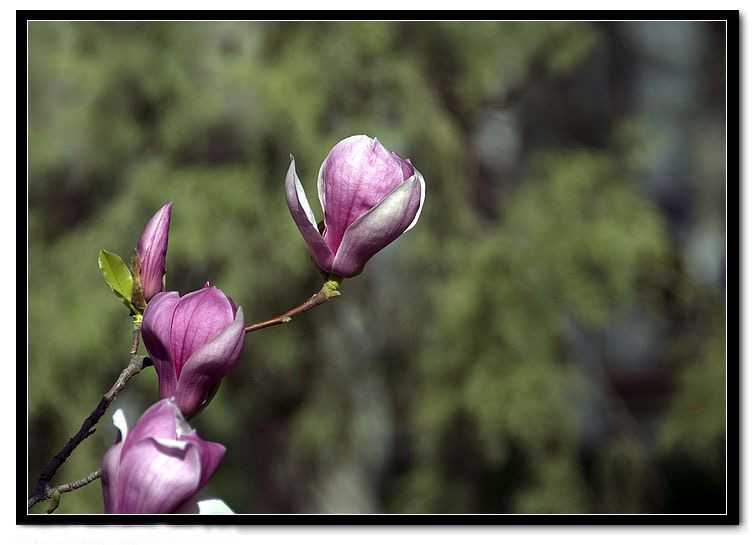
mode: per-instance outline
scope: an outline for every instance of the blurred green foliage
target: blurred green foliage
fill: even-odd
[[[29,31],[29,481],[74,431],[128,361],[130,317],[98,275],[97,254],[102,247],[129,258],[146,221],[167,200],[175,202],[168,255],[168,287],[184,293],[210,280],[242,305],[250,321],[264,320],[304,301],[322,282],[287,211],[282,184],[290,153],[295,154],[299,173],[312,200],[316,173],[329,148],[349,134],[370,134],[417,165],[427,181],[427,200],[418,227],[373,258],[364,274],[343,284],[344,296],[282,326],[250,335],[240,364],[224,382],[212,405],[192,422],[204,438],[226,444],[227,456],[207,489],[239,512],[716,512],[724,509],[724,401],[723,314],[720,282],[702,274],[722,243],[723,161],[704,139],[687,142],[690,155],[674,154],[677,123],[714,126],[724,113],[714,89],[692,97],[683,120],[653,114],[642,94],[642,33],[628,25],[575,23],[95,23],[33,22]],[[56,476],[56,483],[76,479],[95,469],[115,434],[108,416]],[[146,370],[117,399],[132,423],[158,396],[154,371]],[[62,497],[59,513],[101,512],[99,483]],[[662,191],[650,184],[665,163],[687,176]],[[686,28],[719,47],[719,28],[691,22]],[[699,225],[713,227],[713,247],[692,244]],[[687,67],[691,77],[722,59],[710,55]]]

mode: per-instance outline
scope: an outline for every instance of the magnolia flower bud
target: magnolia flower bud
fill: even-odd
[[[176,512],[191,503],[216,470],[226,450],[222,444],[202,440],[186,421],[172,399],[164,399],[151,406],[141,417],[132,431],[128,432],[125,418],[120,410],[114,414],[113,420],[120,432],[120,438],[106,453],[102,461],[102,484],[105,513],[130,514],[162,514]]]
[[[237,362],[244,344],[244,313],[223,292],[207,283],[203,288],[180,297],[177,292],[165,292],[157,294],[146,308],[142,325],[142,337],[157,370],[161,398],[174,397],[181,412],[189,418],[197,413],[208,401],[213,389]]]
[[[145,302],[149,302],[152,297],[163,290],[163,280],[166,269],[165,265],[172,208],[172,203],[168,202],[159,209],[146,225],[137,245],[138,270],[137,272],[140,280]]]
[[[368,259],[415,225],[419,217],[425,197],[425,183],[423,177],[408,161],[385,149],[378,140],[362,135],[350,137],[338,143],[330,152],[321,166],[318,179],[318,192],[324,215],[324,229],[322,233],[318,230],[311,208],[295,170],[293,157],[285,181],[288,205],[294,220],[308,245],[312,257],[323,272],[343,277],[359,275]]]

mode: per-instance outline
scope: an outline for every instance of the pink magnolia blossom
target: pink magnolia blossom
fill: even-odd
[[[328,154],[320,169],[318,180],[318,194],[324,214],[324,230],[320,232],[300,181],[292,158],[285,182],[288,205],[293,218],[304,238],[315,262],[323,272],[343,277],[350,277],[359,274],[368,260],[376,253],[415,225],[419,217],[425,198],[425,182],[419,171],[407,160],[388,150],[375,138],[360,135],[347,138],[338,143]]]
[[[146,308],[142,325],[142,336],[146,347],[153,360],[158,375],[160,396],[164,398],[173,397],[183,414],[190,418],[205,406],[212,390],[219,382],[236,364],[244,345],[244,316],[242,308],[238,307],[220,289],[207,285],[203,288],[180,297],[177,292],[162,292],[155,296]]]
[[[187,506],[193,503],[199,490],[203,488],[217,469],[226,449],[223,445],[203,440],[189,425],[172,399],[164,399],[149,407],[129,433],[123,411],[117,411],[113,418],[120,432],[119,440],[105,454],[102,461],[102,485],[105,514],[162,514],[188,510]]]

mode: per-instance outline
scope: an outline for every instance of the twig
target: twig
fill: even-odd
[[[28,509],[29,509],[38,502],[55,497],[59,497],[60,494],[71,492],[88,484],[101,477],[101,470],[99,469],[82,479],[61,485],[53,488],[47,487],[43,495],[39,496],[33,496],[28,501]],[[47,511],[48,514],[54,512],[58,505],[59,499]]]
[[[331,299],[340,295],[339,288],[340,279],[331,278],[324,283],[320,291],[311,296],[306,302],[274,318],[246,326],[244,330],[247,333],[290,322],[293,317],[303,313]]]
[[[119,377],[107,393],[103,396],[103,400],[107,403],[105,410],[125,386],[128,381],[144,369],[152,364],[151,360],[147,356],[132,355],[129,365],[122,371]]]
[[[133,330],[132,337],[132,342],[131,349],[129,353],[131,355],[136,355],[138,351],[140,338],[140,326],[135,326]]]
[[[82,442],[96,431],[94,427],[105,413],[112,402],[129,381],[143,369],[151,365],[151,361],[148,357],[136,355],[134,351],[138,349],[138,339],[139,331],[135,329],[134,336],[136,340],[132,342],[132,349],[130,361],[111,388],[104,395],[96,407],[87,417],[76,434],[70,438],[64,447],[50,460],[41,473],[33,489],[29,499],[29,507],[42,500],[31,501],[37,498],[44,497],[50,482],[59,468]]]

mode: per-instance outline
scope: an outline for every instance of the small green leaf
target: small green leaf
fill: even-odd
[[[134,309],[131,302],[133,289],[133,278],[131,272],[126,265],[120,256],[102,249],[99,254],[98,261],[99,267],[105,281],[115,294],[119,296],[129,308]]]

